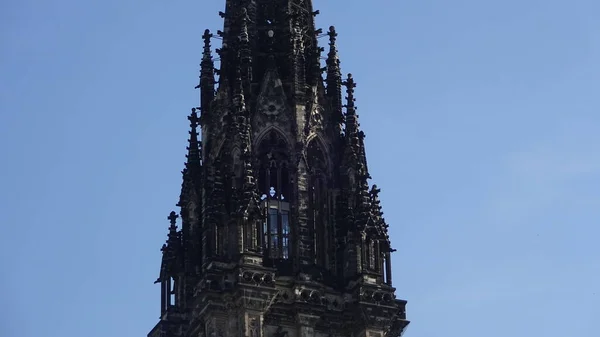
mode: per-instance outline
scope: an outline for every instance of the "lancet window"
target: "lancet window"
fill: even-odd
[[[210,206],[210,210],[207,215],[207,221],[203,236],[207,239],[202,242],[206,244],[205,249],[206,258],[221,257],[226,256],[226,236],[227,230],[226,226],[227,220],[226,216],[231,210],[231,204],[228,199],[227,192],[231,190],[232,179],[228,179],[226,175],[229,171],[230,159],[225,156],[221,155],[215,159],[211,168],[211,174],[214,179],[210,184],[208,191],[209,195],[207,200]]]
[[[391,260],[391,250],[389,246],[389,244],[387,244],[383,246],[382,253],[382,261],[383,275],[384,283],[385,283],[391,286],[392,284]]]
[[[291,190],[290,181],[288,147],[286,142],[280,134],[275,131],[271,131],[259,145],[258,150],[260,169],[258,185],[262,195],[262,203],[266,218],[262,228],[262,240],[263,250],[267,258],[278,260],[290,259],[290,237],[291,233],[290,216],[290,200]]]
[[[309,170],[309,220],[311,225],[314,245],[314,256],[315,264],[325,267],[329,266],[328,255],[328,250],[332,243],[332,233],[329,227],[329,198],[327,184],[327,164],[324,153],[322,148],[317,140],[313,140],[309,145],[307,155]]]
[[[171,307],[176,305],[177,296],[177,284],[175,278],[171,277],[167,277],[162,279],[162,307],[162,311],[165,312]]]
[[[174,279],[172,277],[170,280],[170,291],[169,289],[170,299],[169,304],[171,305],[175,305],[176,303],[176,283]]]
[[[378,242],[369,238],[368,238],[365,245],[364,266],[367,270],[375,272],[379,271],[378,265],[380,258],[378,255]]]

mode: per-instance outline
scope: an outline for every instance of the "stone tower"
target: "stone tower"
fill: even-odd
[[[220,13],[225,27],[214,35],[205,31],[199,88],[201,105],[191,111],[189,144],[179,204],[180,214],[171,211],[168,239],[162,250],[162,261],[158,283],[161,288],[161,318],[147,337],[398,337],[408,324],[405,314],[406,301],[397,299],[392,284],[391,249],[386,222],[383,218],[376,185],[370,187],[364,144],[364,132],[360,131],[354,96],[355,84],[351,74],[342,79],[336,46],[336,32],[332,26],[327,33],[315,28],[314,18],[317,14],[310,0],[226,0],[226,11]],[[212,38],[223,40],[216,59],[211,52]],[[317,41],[321,38],[329,41],[326,56]],[[180,217],[181,230],[176,226]]]

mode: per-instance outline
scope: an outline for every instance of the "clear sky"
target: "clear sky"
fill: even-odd
[[[396,252],[392,258],[398,297],[408,299],[409,337],[459,336],[464,337],[597,337],[600,312],[600,58],[600,0],[398,0],[338,1],[314,0],[320,27],[337,26],[343,72],[352,72],[357,82],[357,99],[373,181],[382,188],[381,196]],[[143,337],[159,319],[159,288],[153,282],[159,274],[160,248],[167,236],[167,216],[178,199],[187,137],[189,109],[198,105],[197,85],[203,29],[221,29],[218,13],[226,0],[124,0],[78,1],[6,0],[0,2],[0,312],[0,337]]]

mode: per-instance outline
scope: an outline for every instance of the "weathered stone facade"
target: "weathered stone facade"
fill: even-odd
[[[189,117],[191,128],[187,158],[179,204],[181,214],[171,213],[168,239],[162,250],[163,258],[158,282],[161,286],[161,320],[147,336],[154,337],[393,337],[401,335],[408,323],[405,316],[405,301],[396,298],[391,275],[391,250],[386,223],[383,219],[376,186],[369,187],[369,177],[363,140],[354,103],[354,81],[351,75],[342,80],[336,45],[336,32],[332,26],[326,34],[315,28],[313,7],[310,0],[226,0],[223,31],[214,36],[207,30],[204,35],[204,47],[199,86],[202,106],[193,109]],[[217,50],[220,67],[216,69],[211,49],[211,39],[222,38],[222,47]],[[321,63],[323,49],[317,45],[318,38],[327,36],[330,40],[324,68]],[[344,86],[347,95],[345,105],[341,95]],[[181,217],[181,230],[176,229]]]

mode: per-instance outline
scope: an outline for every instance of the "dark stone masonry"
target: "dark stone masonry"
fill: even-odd
[[[363,133],[360,129],[354,95],[356,85],[351,75],[342,78],[336,45],[336,30],[332,27],[325,33],[314,25],[315,12],[311,0],[226,0],[226,11],[219,13],[224,21],[223,31],[205,32],[199,86],[201,103],[189,116],[191,131],[179,202],[180,214],[171,211],[168,238],[162,249],[162,261],[158,283],[161,289],[161,318],[147,337],[396,337],[401,335],[408,324],[405,313],[406,301],[397,299],[392,285],[391,254],[388,226],[383,218],[376,185],[370,188]],[[222,47],[212,54],[211,43],[222,38]],[[316,43],[320,37],[329,41],[327,51]]]

